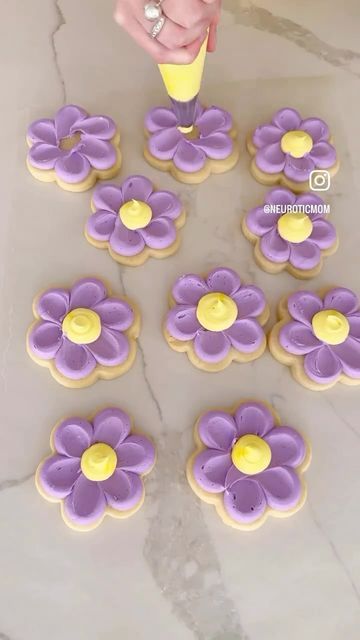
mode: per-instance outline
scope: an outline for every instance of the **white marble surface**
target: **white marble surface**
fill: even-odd
[[[359,389],[341,387],[316,395],[292,381],[288,371],[268,354],[252,365],[233,366],[214,376],[192,369],[185,356],[170,351],[159,330],[168,288],[178,274],[222,264],[237,268],[244,279],[262,285],[273,307],[281,293],[288,292],[297,284],[289,275],[269,276],[254,266],[251,249],[239,230],[241,214],[260,199],[265,190],[250,177],[245,150],[238,167],[228,175],[213,177],[198,188],[181,186],[146,166],[142,158],[142,118],[146,109],[165,100],[157,68],[113,25],[111,0],[7,0],[2,7],[0,49],[1,92],[0,111],[1,144],[0,287],[1,444],[0,451],[0,636],[1,640],[113,640],[120,638],[143,640],[323,640],[358,640],[360,631],[359,460],[360,452]],[[331,123],[343,165],[331,192],[332,217],[339,231],[341,247],[311,286],[336,283],[353,287],[359,292],[359,152],[360,14],[357,0],[329,1],[262,0],[261,6],[247,1],[227,0],[217,54],[208,59],[203,91],[204,101],[218,103],[232,111],[239,126],[242,149],[246,131],[287,103],[298,107],[308,115],[321,115]],[[89,211],[89,193],[77,195],[34,181],[25,168],[25,128],[32,119],[52,114],[65,101],[78,102],[91,111],[108,113],[118,121],[122,130],[124,159],[122,177],[132,172],[143,172],[166,188],[175,188],[189,204],[189,215],[180,252],[168,261],[151,261],[137,269],[120,269],[107,254],[90,246],[83,237],[83,225]],[[270,520],[258,531],[247,535],[225,527],[210,506],[201,505],[185,483],[184,463],[192,447],[191,428],[197,414],[216,403],[227,406],[248,395],[272,401],[285,421],[300,428],[313,444],[313,463],[307,474],[309,499],[302,511],[288,521]],[[159,462],[147,485],[146,506],[133,518],[124,522],[107,519],[97,531],[83,536],[65,528],[56,505],[49,505],[35,492],[33,469],[48,450],[49,431],[60,416],[78,412],[86,414],[107,403],[117,403],[133,413],[139,426],[157,439]],[[79,391],[62,388],[51,379],[49,372],[34,365],[25,353],[24,338],[34,294],[48,284],[70,282],[87,273],[107,277],[115,290],[128,292],[140,302],[144,321],[136,365],[124,378]]]

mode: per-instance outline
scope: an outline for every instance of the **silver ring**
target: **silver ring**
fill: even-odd
[[[144,15],[146,19],[152,22],[158,21],[161,17],[163,12],[162,11],[161,4],[162,0],[154,1],[156,0],[150,0],[150,2],[146,3],[144,7]]]
[[[166,19],[164,15],[162,15],[159,20],[155,23],[150,32],[150,34],[151,38],[156,39],[159,35],[164,26]]]

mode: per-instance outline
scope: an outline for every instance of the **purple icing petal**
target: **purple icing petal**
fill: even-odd
[[[55,125],[54,120],[50,119],[41,119],[33,122],[29,127],[27,133],[27,137],[33,144],[41,142],[49,145],[56,146],[57,142],[55,130]]]
[[[100,365],[109,366],[116,366],[124,363],[128,356],[130,348],[128,338],[120,332],[104,327],[102,327],[101,333],[98,339],[87,346],[90,352],[95,358]]]
[[[268,191],[265,197],[265,204],[282,205],[292,205],[297,201],[297,197],[293,192],[288,189],[281,187],[276,187]]]
[[[54,169],[56,163],[63,153],[58,147],[50,144],[44,143],[36,143],[29,149],[28,156],[30,164],[35,167],[43,170],[47,170]]]
[[[274,419],[272,414],[268,408],[261,403],[254,402],[248,401],[250,402],[244,402],[237,410],[234,416],[237,428],[238,437],[249,434],[254,434],[263,437],[274,427]]]
[[[311,326],[313,316],[323,308],[323,302],[317,294],[309,291],[299,291],[290,295],[287,303],[289,314],[296,320],[308,326]]]
[[[102,517],[106,507],[106,502],[103,489],[99,483],[90,481],[82,473],[75,483],[73,490],[69,496],[65,499],[64,506],[64,510],[67,517],[76,525],[89,525],[94,523]]]
[[[321,346],[321,341],[315,336],[311,327],[305,325],[301,322],[296,321],[292,321],[281,327],[279,334],[279,341],[282,347],[288,352],[297,355],[303,355],[311,352]]]
[[[336,380],[342,371],[342,364],[340,360],[329,346],[324,345],[307,354],[304,359],[304,369],[308,377],[316,382],[323,384],[330,383]]]
[[[226,335],[221,332],[213,332],[200,329],[194,339],[194,349],[197,356],[203,361],[211,363],[216,363],[222,361],[229,353],[231,344]]]
[[[280,128],[271,124],[266,124],[256,128],[254,132],[252,141],[255,146],[259,149],[270,145],[279,142],[284,133]]]
[[[246,220],[246,225],[251,232],[255,235],[260,237],[272,230],[277,223],[280,214],[272,213],[265,213],[264,206],[260,206],[252,209],[247,213]]]
[[[61,328],[57,325],[50,322],[45,321],[36,324],[29,334],[29,338],[28,340],[31,351],[39,358],[46,360],[50,360],[54,358],[62,343],[63,335]]]
[[[164,218],[156,219],[149,223],[147,227],[139,230],[140,235],[142,236],[146,244],[150,248],[160,250],[171,246],[176,241],[176,228],[172,220]]]
[[[210,292],[204,281],[204,279],[195,274],[187,274],[180,277],[175,283],[172,290],[172,294],[176,302],[185,304],[196,305],[200,299],[200,298]]]
[[[267,146],[259,150],[256,155],[256,165],[263,171],[267,173],[277,173],[283,170],[284,168],[286,158],[285,154],[281,149],[280,143],[277,142]]]
[[[336,232],[334,226],[329,221],[322,219],[318,219],[313,222],[313,228],[312,232],[310,236],[310,240],[315,243],[319,248],[323,250],[329,248],[335,243],[336,239]]]
[[[122,191],[124,202],[129,201],[133,199],[146,202],[151,195],[153,191],[153,185],[151,181],[145,177],[140,175],[132,175],[125,180],[122,185]]]
[[[100,442],[105,443],[116,449],[129,435],[131,428],[131,422],[128,414],[120,409],[112,408],[107,408],[107,409],[100,411],[95,417],[93,421],[94,431],[94,442]]]
[[[36,310],[38,314],[42,319],[51,321],[52,322],[60,323],[69,310],[70,298],[68,290],[59,288],[54,288],[48,290],[43,294],[39,298],[36,305]]]
[[[321,255],[320,249],[318,245],[310,239],[304,241],[299,243],[291,243],[290,248],[290,254],[289,261],[295,268],[302,269],[311,269],[318,265],[320,261]]]
[[[254,285],[243,285],[236,293],[232,295],[233,300],[235,301],[238,307],[238,319],[251,316],[255,317],[259,315],[264,311],[266,303],[265,297],[263,291],[258,287]]]
[[[158,191],[151,194],[147,202],[152,210],[153,219],[165,217],[169,219],[174,220],[179,217],[182,210],[182,206],[180,200],[172,192],[168,191]]]
[[[79,131],[85,134],[91,135],[103,140],[108,140],[112,139],[116,132],[116,126],[114,121],[108,117],[99,115],[101,116],[92,116],[76,121],[71,128],[71,134]]]
[[[116,469],[113,475],[105,481],[101,482],[101,488],[105,493],[105,495],[108,505],[112,508],[119,511],[126,511],[135,507],[141,500],[143,493],[143,484],[141,479],[137,474],[124,471],[120,469]]]
[[[224,494],[224,506],[226,511],[231,518],[237,522],[247,524],[256,520],[264,513],[266,506],[266,501],[264,493],[257,481],[247,477],[239,480],[232,485],[231,488],[226,490]]]
[[[110,245],[113,251],[118,254],[124,256],[133,256],[141,253],[145,246],[145,241],[139,231],[127,229],[123,224],[119,218],[117,218],[115,224],[115,228],[110,238]]]
[[[178,144],[175,152],[173,155],[173,161],[175,166],[179,169],[185,172],[192,172],[199,171],[205,165],[206,157],[206,153],[201,149],[192,144],[187,140],[182,138]]]
[[[324,205],[324,200],[316,194],[307,192],[297,196],[296,201],[296,205],[305,205],[316,206],[316,207]],[[323,214],[319,213],[311,213],[310,216],[313,221],[319,218],[322,218]]]
[[[104,185],[99,185],[95,190],[93,196],[93,204],[96,209],[108,211],[112,212],[117,215],[119,212],[120,208],[124,201],[121,188],[119,186],[112,184],[106,184]]]
[[[357,314],[351,315],[347,317],[349,323],[350,329],[349,334],[353,337],[359,339],[360,339],[360,315],[358,312]]]
[[[107,297],[107,291],[105,286],[101,280],[94,278],[85,278],[76,282],[71,289],[70,298],[70,309],[81,308],[92,308]]]
[[[329,129],[327,124],[322,120],[318,118],[307,118],[302,121],[299,129],[307,132],[311,137],[314,143],[314,144],[322,140],[328,140],[329,136]]]
[[[76,183],[81,182],[89,175],[91,168],[89,161],[82,155],[76,151],[73,151],[60,157],[56,161],[55,166],[55,170],[60,179],[69,183]]]
[[[260,244],[260,249],[263,254],[269,261],[278,263],[282,263],[288,261],[290,254],[290,247],[289,242],[285,240],[280,236],[278,232],[277,227],[275,227],[261,237]]]
[[[201,440],[207,447],[224,452],[230,452],[232,446],[237,436],[236,426],[233,418],[228,412],[217,410],[210,411],[202,415],[198,424],[198,433]]]
[[[119,331],[125,331],[130,328],[134,320],[134,313],[127,301],[113,297],[109,297],[99,303],[93,307],[94,310],[100,317],[102,325],[106,325],[108,328]]]
[[[84,419],[76,417],[71,417],[62,421],[55,431],[53,439],[56,451],[64,456],[80,458],[85,450],[90,447],[93,441],[93,427],[91,423]]]
[[[295,158],[287,154],[284,170],[284,174],[290,179],[296,182],[302,182],[307,181],[311,172],[315,167],[315,163],[313,159],[309,156],[299,158]]]
[[[276,427],[266,434],[264,440],[267,442],[271,449],[271,467],[278,467],[283,466],[296,467],[302,463],[305,457],[306,449],[305,443],[301,435],[291,427]]]
[[[279,510],[287,510],[296,506],[300,499],[301,495],[301,484],[298,476],[293,469],[286,467],[278,467],[274,468],[269,468],[256,476],[265,494],[269,507]]]
[[[98,241],[103,242],[108,241],[115,228],[116,216],[114,213],[108,211],[100,210],[91,215],[87,221],[86,226],[87,233],[93,238]]]
[[[75,105],[70,105],[65,106],[58,110],[55,116],[55,125],[56,133],[58,141],[71,135],[71,129],[74,123],[78,123],[82,120],[86,118],[88,114],[85,110]]]
[[[71,342],[66,338],[65,338],[55,357],[55,365],[58,371],[66,377],[75,380],[79,380],[88,376],[96,368],[96,361],[92,354],[88,350],[85,346],[76,344]]]
[[[179,144],[182,139],[182,135],[175,126],[175,128],[165,129],[154,133],[148,141],[148,147],[151,154],[155,157],[161,160],[168,160],[173,159],[175,153]]]
[[[332,346],[333,353],[340,359],[345,374],[352,378],[360,378],[360,341],[352,336],[350,336],[341,344]]]
[[[200,132],[201,136],[206,137],[216,132],[227,132],[231,130],[232,126],[232,118],[229,112],[223,110],[217,107],[211,107],[205,110],[196,120],[196,125]]]
[[[219,131],[218,133],[214,133],[206,137],[192,140],[192,145],[204,152],[208,158],[219,160],[224,159],[231,155],[234,145],[232,138],[228,135]]]
[[[279,127],[284,131],[294,130],[299,128],[301,123],[301,117],[298,111],[294,109],[290,108],[283,108],[276,112],[272,120],[273,124]]]
[[[145,128],[151,133],[153,133],[163,129],[175,128],[177,124],[177,118],[174,112],[170,109],[163,107],[160,107],[149,110],[145,117]]]
[[[117,446],[116,450],[117,456],[117,467],[127,471],[129,471],[141,474],[148,472],[154,464],[155,458],[155,451],[154,446],[150,440],[144,436],[134,435],[130,435],[124,442]]]
[[[233,465],[235,464],[231,464],[231,466],[226,476],[225,481],[225,485],[227,489],[228,489],[237,481],[246,477],[246,475],[239,470]]]
[[[210,449],[206,449],[196,456],[193,466],[193,474],[197,482],[201,488],[210,493],[219,493],[225,490],[225,479],[228,471],[231,465],[231,457],[229,453],[225,453]]]
[[[315,145],[313,147],[309,154],[309,155],[314,162],[316,166],[321,169],[325,169],[335,164],[337,156],[335,148],[327,142],[319,142]]]
[[[232,296],[237,292],[241,285],[240,279],[238,275],[234,270],[225,268],[216,268],[208,273],[207,277],[206,282],[210,290],[214,292],[221,292],[227,295]]]
[[[359,302],[358,298],[352,290],[342,287],[338,287],[331,290],[325,295],[324,302],[324,309],[334,309],[344,314],[350,314],[355,312],[359,310]]]
[[[181,341],[192,340],[201,326],[196,316],[196,308],[183,305],[177,305],[168,312],[166,320],[166,327],[170,335],[174,338]]]
[[[233,325],[225,331],[226,335],[230,339],[232,347],[243,353],[251,353],[257,350],[264,341],[265,336],[263,331],[258,322],[252,318],[244,318],[235,321]]]
[[[80,460],[77,458],[71,458],[56,454],[44,461],[40,468],[39,475],[40,483],[45,493],[54,498],[58,499],[62,499],[68,496],[80,474]]]
[[[110,168],[116,163],[116,151],[113,145],[109,142],[104,140],[98,139],[93,136],[84,134],[81,138],[81,142],[77,147],[77,151],[80,155],[85,156],[90,163],[92,167],[98,170],[105,170]]]

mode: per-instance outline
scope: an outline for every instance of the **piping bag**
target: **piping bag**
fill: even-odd
[[[202,79],[207,48],[208,35],[204,41],[196,58],[192,63],[184,65],[168,64],[159,64],[158,66],[166,89],[179,122],[179,129],[185,132],[190,132],[193,128],[196,105]]]

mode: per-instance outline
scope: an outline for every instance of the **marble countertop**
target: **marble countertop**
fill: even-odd
[[[359,8],[357,0],[300,2],[263,0],[261,6],[250,1],[226,0],[217,54],[208,58],[202,93],[204,101],[229,108],[238,124],[242,156],[237,168],[224,176],[214,176],[199,187],[185,187],[147,166],[142,157],[142,117],[148,108],[166,101],[157,67],[113,24],[111,0],[12,0],[3,7],[0,46],[2,93],[0,106],[2,195],[0,225],[1,332],[0,337],[1,418],[0,477],[0,636],[1,640],[112,640],[119,638],[143,640],[316,640],[358,639],[360,626],[360,465],[359,389],[340,385],[322,394],[308,391],[293,381],[288,370],[267,354],[253,364],[233,366],[213,376],[192,368],[184,355],[172,352],[162,338],[160,320],[166,308],[166,293],[177,275],[186,271],[203,271],[218,264],[233,267],[247,280],[263,287],[272,305],[299,284],[288,274],[270,276],[255,266],[250,245],[240,233],[240,218],[247,209],[258,203],[265,190],[250,176],[244,142],[246,132],[283,105],[297,106],[304,114],[322,116],[331,123],[342,165],[329,197],[341,244],[310,288],[339,283],[359,291],[359,181],[360,135],[358,114],[360,93]],[[164,188],[175,188],[190,210],[179,253],[164,261],[150,260],[140,268],[120,268],[107,254],[90,246],[82,234],[89,211],[89,193],[75,195],[35,181],[25,169],[25,129],[31,120],[52,114],[63,102],[76,102],[92,112],[108,113],[120,124],[124,160],[121,176],[143,172]],[[224,526],[212,507],[200,503],[188,486],[183,471],[192,444],[192,426],[198,414],[215,404],[226,406],[251,396],[272,402],[286,422],[299,428],[313,444],[313,463],[306,475],[310,495],[304,509],[288,520],[269,519],[262,528],[248,535]],[[65,527],[57,506],[46,503],[34,489],[34,469],[48,451],[50,429],[62,415],[89,414],[105,404],[127,407],[142,430],[154,435],[158,448],[158,463],[147,483],[147,498],[141,512],[125,522],[107,518],[98,530],[82,536]],[[25,351],[25,331],[30,322],[32,297],[46,285],[71,282],[87,273],[105,277],[116,291],[129,293],[141,304],[143,323],[136,365],[123,378],[78,391],[63,388],[29,359]]]

